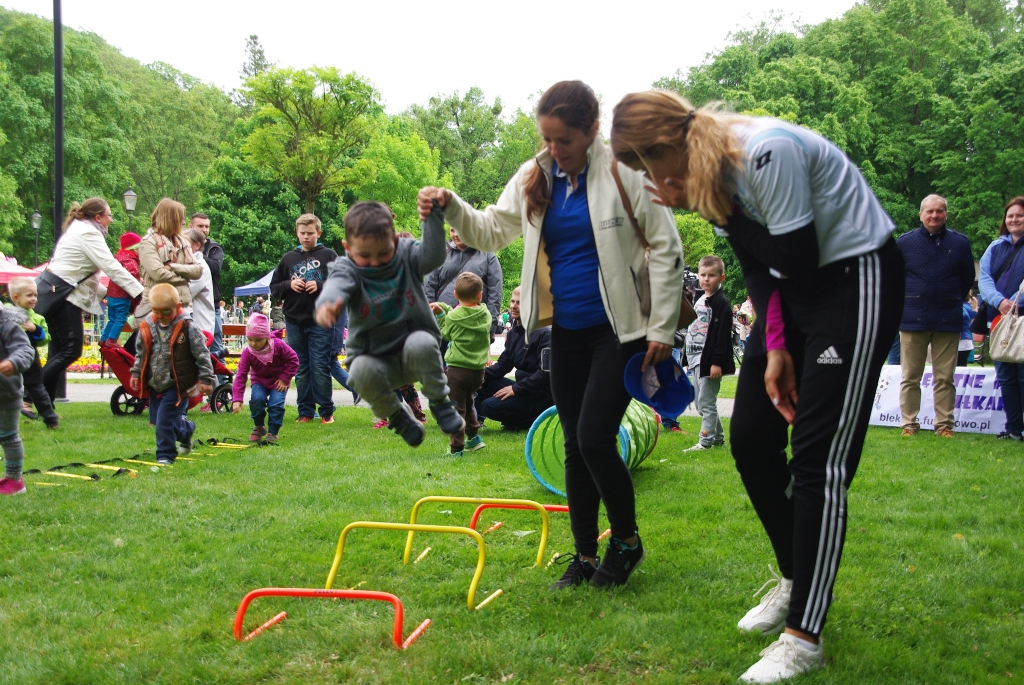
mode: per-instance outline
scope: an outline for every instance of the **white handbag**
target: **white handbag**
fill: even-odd
[[[990,353],[993,360],[1001,362],[1024,363],[1024,321],[1020,315],[1018,307],[1021,292],[1018,292],[1008,313],[1002,316],[990,333]]]

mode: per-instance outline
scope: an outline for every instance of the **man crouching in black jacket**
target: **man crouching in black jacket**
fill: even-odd
[[[501,422],[506,430],[527,430],[541,413],[554,404],[551,393],[549,372],[541,368],[542,351],[550,346],[550,328],[540,328],[534,331],[527,345],[525,331],[520,320],[520,290],[518,286],[511,294],[509,310],[512,326],[507,335],[504,350],[498,360],[491,366],[486,368],[483,385],[476,395],[475,404],[481,424],[486,417]],[[504,377],[515,367],[515,382]]]

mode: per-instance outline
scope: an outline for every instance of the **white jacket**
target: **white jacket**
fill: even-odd
[[[215,319],[215,305],[213,299],[212,276],[209,267],[200,251],[193,253],[193,257],[202,268],[202,274],[199,278],[189,281],[189,287],[192,297],[192,319],[202,330],[213,334]]]
[[[588,150],[587,197],[600,266],[599,286],[606,313],[620,344],[645,337],[650,341],[672,345],[679,312],[684,265],[682,249],[676,225],[669,209],[652,203],[640,174],[619,163],[618,170],[636,219],[651,248],[649,268],[653,310],[649,319],[641,314],[639,292],[635,277],[644,260],[644,249],[627,217],[610,169],[613,158],[607,146],[596,137]],[[527,333],[553,322],[553,302],[550,290],[551,275],[542,235],[543,213],[531,220],[527,217],[527,204],[523,189],[530,172],[540,163],[551,188],[553,160],[545,148],[536,158],[525,163],[508,183],[496,204],[477,210],[453,193],[453,200],[445,209],[446,220],[455,228],[463,242],[481,251],[495,252],[509,245],[521,234],[525,238],[521,282],[521,315]]]
[[[144,287],[113,256],[100,230],[89,221],[73,220],[58,242],[47,269],[73,285],[79,284],[66,300],[86,312],[97,315],[102,313],[100,304],[105,294],[105,289],[100,283],[96,271],[101,270],[132,297],[139,295]]]

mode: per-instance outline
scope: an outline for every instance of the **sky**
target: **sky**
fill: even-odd
[[[556,81],[576,78],[586,81],[600,95],[607,110],[627,93],[649,88],[655,80],[700,64],[706,55],[728,45],[727,34],[766,19],[770,9],[782,12],[787,29],[795,22],[810,24],[841,16],[855,0],[732,0],[721,2],[682,0],[596,0],[580,3],[526,0],[437,0],[433,3],[401,0],[366,0],[362,2],[318,0],[62,0],[64,25],[97,33],[128,56],[145,63],[160,61],[229,91],[239,86],[247,36],[257,34],[270,61],[281,67],[335,66],[343,72],[354,71],[374,82],[389,112],[398,113],[412,104],[426,104],[431,96],[481,87],[488,101],[500,96],[507,112],[531,108],[531,98]],[[52,18],[53,0],[0,0],[0,6]]]

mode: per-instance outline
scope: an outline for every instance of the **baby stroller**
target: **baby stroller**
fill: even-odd
[[[101,347],[101,355],[121,384],[114,391],[110,400],[110,409],[115,416],[138,415],[148,406],[148,390],[141,387],[139,392],[132,391],[130,385],[132,367],[136,358],[122,347],[115,347]],[[211,408],[214,413],[229,413],[231,409],[231,387],[234,373],[216,356],[211,353],[211,359],[215,376],[227,376],[227,382],[217,386],[211,397]],[[188,409],[193,408],[202,402],[204,395],[198,394],[189,398]],[[212,337],[205,333],[208,346],[212,341]]]

